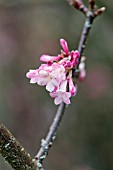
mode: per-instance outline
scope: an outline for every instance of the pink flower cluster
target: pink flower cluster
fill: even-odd
[[[54,103],[57,105],[63,102],[67,104],[70,104],[70,97],[76,94],[77,88],[78,87],[74,85],[72,78],[72,69],[77,67],[78,62],[78,58],[79,60],[80,55],[78,51],[70,51],[69,52],[67,43],[64,39],[60,39],[60,43],[63,49],[62,51],[61,49],[61,54],[57,56],[42,55],[39,59],[47,64],[42,64],[38,69],[34,70],[29,70],[29,72],[25,75],[30,79],[30,83],[36,83],[41,86],[46,86],[46,90],[49,91],[51,97],[54,98]],[[82,65],[81,70],[83,70],[83,66]],[[82,74],[83,76],[83,73]]]

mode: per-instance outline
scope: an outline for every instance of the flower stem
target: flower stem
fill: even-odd
[[[42,165],[42,161],[45,159],[48,154],[48,152],[53,143],[54,140],[56,136],[56,132],[61,122],[62,118],[64,114],[66,104],[62,102],[59,106],[54,119],[52,124],[47,135],[45,141],[43,138],[42,140],[41,147],[38,153],[35,157],[36,162],[37,160],[37,165],[39,169],[40,170],[44,169],[43,168]]]

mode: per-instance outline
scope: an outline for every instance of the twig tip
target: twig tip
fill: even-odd
[[[105,7],[102,7],[96,11],[95,12],[95,16],[101,15],[106,9]]]
[[[102,7],[101,9],[100,7],[101,11],[105,12],[104,11],[106,10],[106,7]]]
[[[88,0],[89,4],[91,9],[94,9],[95,4],[95,0]]]
[[[87,8],[82,1],[83,0],[67,0],[69,4],[73,6],[78,10],[84,13],[85,15],[87,13],[88,9]]]

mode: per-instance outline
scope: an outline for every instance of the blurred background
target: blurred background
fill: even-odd
[[[46,54],[55,55],[59,53],[61,48],[59,44],[59,39],[63,38],[67,40],[69,45],[70,50],[77,49],[78,44],[85,19],[82,13],[69,6],[66,0],[0,0],[0,122],[4,123],[5,126],[9,128],[12,133],[33,157],[35,156],[40,146],[41,139],[45,137],[57,109],[45,88],[35,85],[31,85],[25,75],[29,69],[35,69],[39,67],[40,63],[39,59],[42,54]],[[99,7],[105,6],[107,8],[105,13],[97,18],[94,22],[85,52],[85,56],[87,56],[86,66],[87,70],[87,77],[84,82],[79,83],[78,92],[77,96],[72,99],[72,104],[67,109],[63,120],[57,135],[56,141],[51,149],[47,158],[44,162],[45,169],[50,170],[113,170],[113,84],[113,5],[113,1],[97,0],[97,3]],[[4,160],[0,155],[0,170],[10,170],[12,169]]]

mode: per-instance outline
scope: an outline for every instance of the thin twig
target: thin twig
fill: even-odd
[[[37,165],[39,168],[39,170],[43,170],[43,168],[42,163],[44,159],[45,159],[48,154],[48,152],[53,143],[54,139],[55,139],[57,130],[60,124],[64,114],[65,108],[66,105],[63,103],[61,103],[56,113],[54,120],[46,137],[46,139],[42,139],[41,148],[40,147],[39,151],[35,157],[36,162],[37,160]],[[79,65],[81,61],[81,58],[85,48],[86,42],[87,39],[92,25],[94,18],[98,15],[96,15],[94,10],[91,9],[88,11],[84,4],[83,4],[81,0],[68,0],[68,2],[76,8],[78,9],[86,15],[86,20],[84,25],[82,34],[81,35],[80,42],[78,48],[79,53],[80,51],[80,57],[78,65],[76,70],[78,70]],[[75,71],[75,75],[76,77],[76,73]]]
[[[88,11],[86,15],[86,18],[83,29],[79,43],[78,48],[79,54],[80,52],[80,57],[78,61],[78,63],[76,69],[73,69],[73,77],[79,78],[79,64],[81,63],[81,59],[86,46],[87,40],[88,37],[92,26],[92,24],[95,18],[95,16],[94,9],[93,11],[92,9]]]
[[[0,124],[0,154],[2,154],[2,155],[9,164],[16,170],[36,170],[36,169],[38,170],[36,165],[36,161],[35,163],[30,156],[25,150],[19,143],[15,138],[9,131],[1,122]]]
[[[79,53],[80,51],[80,56],[79,60],[78,65],[79,66],[81,59],[82,56],[85,48],[88,36],[90,32],[90,30],[92,26],[92,24],[94,20],[95,16],[94,17],[94,13],[91,9],[89,12],[88,10],[86,17],[86,21],[85,21],[82,33],[78,48]]]
[[[87,41],[88,36],[90,32],[92,25],[93,22],[95,18],[96,17],[102,13],[104,12],[105,8],[106,7],[103,7],[97,10],[96,11],[91,9],[87,12],[86,17],[86,21],[85,21],[82,33],[79,44],[78,49],[79,53],[80,51],[80,56],[77,68],[78,68],[79,64],[80,64],[81,58],[83,54]]]
[[[66,105],[62,102],[58,108],[58,109],[52,124],[48,133],[45,140],[43,138],[42,140],[41,147],[38,153],[35,157],[35,160],[37,160],[37,165],[39,168],[41,170],[43,169],[42,164],[42,162],[46,157],[50,148],[51,147],[54,140],[56,136],[56,132],[61,122],[65,109],[65,107]]]

